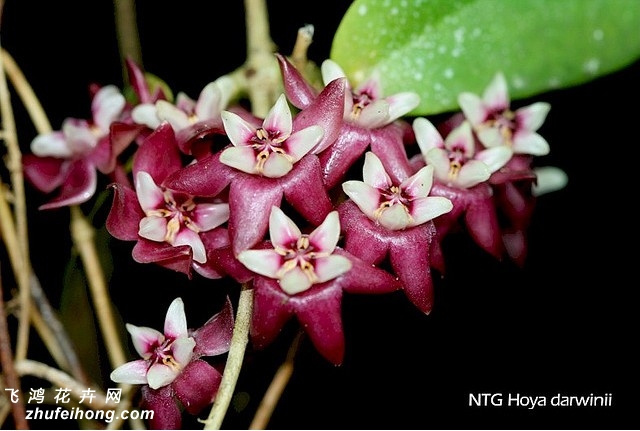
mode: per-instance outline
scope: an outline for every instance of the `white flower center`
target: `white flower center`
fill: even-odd
[[[173,192],[169,190],[164,191],[165,208],[161,208],[147,211],[146,214],[149,217],[161,217],[168,218],[167,227],[164,240],[173,245],[176,236],[182,225],[198,234],[201,230],[193,221],[192,213],[195,209],[197,205],[190,196],[177,194],[175,197]]]
[[[386,190],[380,190],[381,194],[381,203],[375,211],[373,216],[378,220],[386,210],[395,205],[401,205],[408,219],[412,221],[412,218],[408,206],[410,203],[411,199],[405,196],[403,192],[399,186],[392,186]]]
[[[288,138],[288,135],[281,135],[279,131],[268,131],[263,128],[259,128],[256,132],[256,136],[251,139],[249,144],[256,152],[256,169],[261,175],[264,171],[264,165],[268,159],[271,153],[277,153],[283,155],[293,164],[294,159],[290,155],[289,156],[281,146],[284,141]]]
[[[505,144],[512,145],[513,141],[512,142],[513,135],[517,128],[515,113],[509,109],[504,109],[506,110],[491,113],[488,117],[479,127],[479,129],[488,128],[494,128],[499,130],[500,134],[504,140]]]
[[[282,278],[288,272],[299,266],[312,284],[318,280],[313,262],[316,258],[328,256],[330,253],[315,251],[315,247],[310,243],[308,235],[302,235],[296,242],[291,244],[288,248],[280,247],[276,247],[275,251],[283,257],[285,261],[280,268],[277,273],[278,278]]]
[[[161,363],[167,366],[173,370],[177,372],[182,369],[182,365],[178,363],[174,357],[173,352],[172,346],[175,340],[168,338],[161,343],[156,345],[152,349],[152,355],[150,359],[150,365]]]

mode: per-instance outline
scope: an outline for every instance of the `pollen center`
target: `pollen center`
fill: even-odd
[[[327,256],[329,254],[316,251],[314,246],[310,243],[308,235],[302,235],[299,239],[288,248],[276,248],[276,252],[283,256],[284,262],[276,274],[280,278],[290,271],[299,266],[302,271],[312,284],[317,282],[318,278],[315,272],[313,261],[319,257]]]
[[[267,131],[267,130],[263,128],[256,129],[256,134],[251,140],[250,144],[256,153],[256,163],[255,168],[258,173],[263,174],[265,164],[269,158],[273,153],[279,154],[287,158],[292,164],[294,159],[282,148],[282,144],[288,136],[282,135],[278,132]]]

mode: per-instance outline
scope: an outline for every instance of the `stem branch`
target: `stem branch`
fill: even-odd
[[[249,427],[250,430],[256,430],[265,429],[279,400],[293,373],[295,357],[298,351],[300,343],[304,335],[304,330],[299,330],[294,339],[288,351],[285,361],[281,364],[276,373],[260,404],[252,422]]]
[[[0,277],[0,361],[5,381],[7,387],[13,389],[17,389],[21,387],[14,365],[6,314],[5,313],[5,305],[3,295],[2,283]],[[11,405],[11,409],[15,424],[16,429],[24,430],[29,428],[26,418],[26,413],[24,403],[21,397],[18,397],[18,401],[14,403],[12,399]]]
[[[78,400],[84,400],[81,402],[91,409],[106,409],[110,410],[115,409],[117,404],[106,399],[106,395],[102,392],[98,391],[93,392],[94,397],[91,399],[84,393],[88,388],[67,374],[57,369],[40,362],[27,359],[15,362],[16,371],[21,375],[31,375],[48,381],[57,387],[70,389],[71,395]]]
[[[219,430],[232,398],[244,359],[244,355],[248,341],[248,337],[253,305],[253,289],[247,285],[243,285],[240,294],[236,314],[234,330],[228,355],[220,386],[214,402],[208,417],[204,422],[205,424],[204,429],[209,430]]]
[[[71,206],[71,232],[74,243],[78,250],[85,268],[94,306],[112,367],[114,368],[126,362],[126,358],[115,319],[102,268],[100,264],[94,241],[95,232],[92,226],[84,216],[78,206]]]

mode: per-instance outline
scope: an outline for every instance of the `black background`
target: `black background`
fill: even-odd
[[[636,428],[639,399],[638,359],[637,281],[637,158],[640,87],[640,62],[578,87],[551,92],[512,104],[517,107],[535,101],[549,101],[553,106],[540,132],[550,142],[551,152],[536,163],[560,167],[569,175],[566,189],[540,197],[530,229],[529,259],[521,270],[509,261],[496,262],[464,236],[453,237],[444,244],[448,268],[445,278],[435,280],[436,300],[433,312],[425,317],[401,294],[344,297],[344,327],[348,346],[343,366],[335,367],[322,358],[306,340],[302,345],[294,374],[269,423],[271,429],[363,429],[504,428],[607,429]],[[123,85],[111,2],[100,0],[81,2],[52,2],[6,0],[2,18],[2,46],[16,59],[43,105],[55,130],[65,117],[89,118],[89,83]],[[246,54],[243,2],[175,2],[140,1],[137,9],[145,69],[164,79],[174,89],[196,97],[203,85],[242,64]],[[124,321],[160,329],[169,302],[178,295],[184,297],[189,325],[198,326],[214,313],[226,293],[235,298],[238,288],[228,281],[189,280],[159,267],[132,263],[129,244],[113,240],[114,268],[110,283],[114,302]],[[269,1],[272,38],[283,53],[291,52],[298,27],[311,22],[316,30],[309,56],[318,63],[328,57],[332,36],[350,1],[315,2]],[[30,189],[31,251],[35,269],[55,306],[60,299],[64,268],[69,258],[68,210],[40,212],[35,208],[48,198]],[[271,346],[261,352],[249,349],[233,403],[222,426],[228,429],[246,429],[297,328],[291,324]],[[608,408],[561,408],[469,407],[469,393],[498,393],[534,396],[612,394],[613,406]],[[15,111],[23,152],[35,134],[18,102]],[[185,417],[184,428],[202,428],[193,418]],[[106,359],[101,364],[105,380],[110,372]]]

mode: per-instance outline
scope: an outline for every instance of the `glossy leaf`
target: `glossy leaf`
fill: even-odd
[[[358,84],[375,72],[379,73],[384,95],[413,90],[421,95],[421,104],[411,113],[417,115],[435,114],[458,109],[457,96],[463,90],[481,94],[499,69],[507,76],[511,100],[532,96],[550,90],[578,85],[625,67],[640,58],[640,1],[634,0],[355,0],[345,15],[333,40],[331,58],[341,66],[352,83]]]

